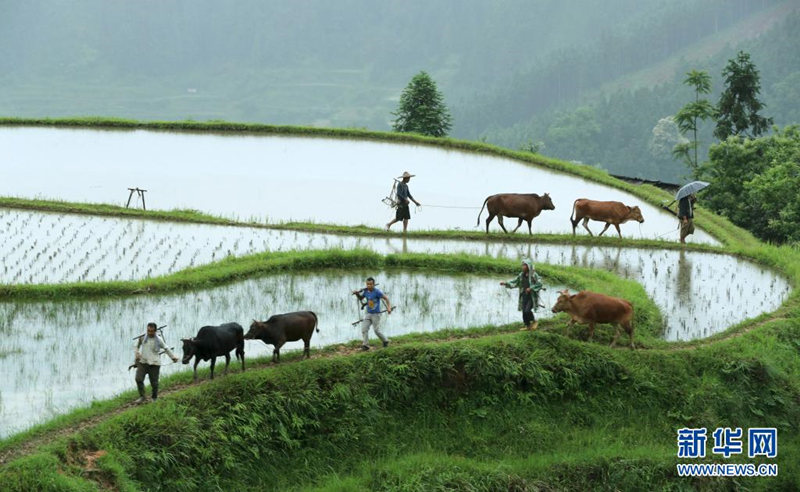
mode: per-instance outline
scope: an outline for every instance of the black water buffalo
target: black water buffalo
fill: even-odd
[[[554,210],[555,208],[551,199],[547,192],[542,197],[537,194],[520,194],[507,193],[503,194],[498,194],[487,197],[479,213],[476,226],[480,224],[480,216],[485,206],[489,214],[486,220],[486,231],[488,234],[489,228],[489,224],[496,215],[498,218],[498,222],[504,232],[508,232],[505,228],[503,222],[503,217],[518,218],[518,224],[512,232],[515,232],[521,225],[523,220],[526,220],[529,230],[529,234],[532,234],[531,225],[532,220],[540,214],[542,210]]]
[[[317,325],[318,319],[315,313],[311,311],[301,311],[289,313],[273,315],[265,322],[254,320],[248,332],[243,338],[248,339],[260,339],[266,344],[274,345],[273,361],[279,362],[279,349],[288,341],[296,341],[302,339],[304,343],[304,355],[310,359],[310,341],[315,329],[319,332]]]
[[[226,323],[219,326],[205,326],[200,329],[195,337],[190,339],[182,339],[183,345],[183,364],[188,364],[192,357],[195,356],[194,371],[194,380],[197,381],[197,367],[200,360],[211,360],[211,379],[214,379],[214,370],[216,357],[225,356],[226,360],[225,371],[226,375],[230,361],[230,350],[236,349],[236,357],[241,360],[243,372],[245,370],[244,349],[244,335],[242,326],[237,323]]]

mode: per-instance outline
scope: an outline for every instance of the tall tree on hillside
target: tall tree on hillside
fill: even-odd
[[[393,131],[404,132],[412,132],[437,137],[446,136],[451,128],[451,116],[435,83],[424,70],[415,75],[401,95],[397,112],[392,113],[396,118],[393,123]]]
[[[701,166],[701,179],[713,182],[713,193],[707,193],[703,199],[703,205],[727,217],[734,223],[751,231],[758,237],[766,241],[800,243],[800,195],[796,192],[800,184],[800,126],[790,126],[767,137],[748,139],[729,139],[711,147],[708,161]]]
[[[694,87],[695,93],[695,101],[689,103],[679,110],[674,119],[681,133],[685,135],[690,131],[693,137],[691,141],[680,143],[673,148],[673,155],[682,159],[692,171],[693,175],[697,174],[698,164],[698,148],[699,144],[697,136],[698,126],[698,120],[702,121],[712,118],[714,114],[714,109],[711,103],[706,99],[701,99],[701,94],[709,94],[711,90],[711,78],[706,71],[693,70],[688,72],[683,84]]]
[[[740,51],[735,59],[730,59],[722,74],[726,84],[726,88],[722,93],[716,109],[717,125],[713,135],[720,140],[724,140],[733,135],[753,138],[765,133],[773,122],[772,118],[765,118],[757,113],[765,107],[758,98],[760,91],[760,76],[748,53]]]

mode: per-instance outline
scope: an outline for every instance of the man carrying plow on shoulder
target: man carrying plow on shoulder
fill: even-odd
[[[411,178],[415,176],[406,171],[398,178],[403,180],[396,185],[397,209],[395,219],[386,224],[386,230],[389,231],[392,225],[398,222],[402,221],[403,225],[403,233],[407,233],[408,222],[410,218],[409,202],[412,201],[418,206],[422,205],[411,195],[408,184]]]
[[[538,310],[539,304],[539,292],[543,287],[541,280],[534,268],[531,260],[526,258],[522,260],[521,272],[512,280],[508,282],[500,282],[500,285],[510,289],[515,287],[519,289],[519,295],[518,310],[522,311],[524,327],[521,330],[528,330],[532,331],[538,329],[538,323],[535,319],[533,311]]]
[[[136,338],[135,351],[135,364],[136,370],[135,380],[140,397],[134,403],[143,403],[145,400],[145,392],[144,379],[147,375],[150,382],[152,394],[152,401],[156,401],[158,396],[159,379],[161,360],[161,352],[166,353],[176,363],[178,359],[166,344],[163,338],[157,334],[157,325],[153,322],[147,323],[146,333]]]
[[[375,287],[375,281],[373,277],[366,278],[366,288],[352,291],[352,294],[356,296],[359,301],[366,299],[366,308],[367,312],[363,320],[359,320],[362,330],[362,345],[361,350],[366,351],[370,349],[369,342],[369,330],[371,326],[381,341],[384,347],[388,346],[389,341],[385,336],[380,329],[381,315],[381,299],[385,302],[387,308],[385,311],[389,316],[392,311],[391,303],[386,295],[380,290]]]

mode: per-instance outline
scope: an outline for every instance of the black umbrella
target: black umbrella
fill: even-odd
[[[695,193],[707,187],[710,183],[702,181],[694,181],[687,184],[680,188],[675,196],[675,200],[679,200],[687,196]]]

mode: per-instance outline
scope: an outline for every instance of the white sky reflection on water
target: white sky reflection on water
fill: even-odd
[[[0,127],[0,148],[5,149],[0,178],[0,195],[126,205],[129,187],[147,188],[146,201],[150,209],[191,208],[215,214],[243,219],[266,219],[272,222],[305,221],[381,227],[393,217],[393,211],[380,202],[389,192],[393,179],[407,170],[417,175],[410,183],[411,192],[423,206],[412,210],[412,228],[474,230],[480,207],[487,196],[498,193],[549,193],[557,209],[543,212],[533,223],[534,232],[571,233],[569,218],[575,198],[614,200],[641,207],[646,222],[622,224],[622,235],[631,238],[678,237],[676,218],[624,192],[572,176],[520,164],[509,159],[424,146],[353,140],[278,136],[252,136],[143,131],[110,131],[24,127]],[[688,239],[692,242],[718,243],[700,229]],[[597,235],[603,224],[591,221],[589,226]],[[506,222],[514,227],[517,222],[509,218]],[[495,219],[491,227],[500,230]],[[587,234],[580,225],[577,233]],[[481,222],[488,216],[484,209]]]
[[[147,321],[165,325],[165,339],[181,357],[180,338],[194,336],[201,326],[236,321],[247,331],[251,318],[265,319],[272,314],[309,309],[318,314],[320,331],[312,337],[312,348],[360,339],[360,327],[351,326],[362,314],[350,292],[364,286],[365,277],[372,275],[398,310],[383,319],[384,334],[391,337],[411,332],[426,332],[446,328],[522,322],[517,307],[517,294],[497,285],[502,280],[509,280],[512,275],[494,277],[375,271],[359,271],[346,274],[326,272],[268,276],[197,292],[94,301],[0,303],[0,358],[8,370],[0,382],[0,438],[97,399],[104,399],[134,387],[134,372],[125,370],[133,360],[133,337],[143,332]],[[272,348],[259,341],[246,341],[246,358],[272,354]],[[169,363],[167,356],[162,356],[162,375],[193,367]],[[302,349],[302,341],[287,343],[281,351]],[[218,358],[215,373],[220,376],[224,367],[224,358]],[[555,292],[564,286],[547,284],[548,292]],[[540,310],[536,317],[551,317],[549,310]],[[231,368],[238,372],[240,365],[232,356]],[[201,362],[200,367],[209,367],[209,362]]]
[[[722,254],[599,246],[541,245],[468,241],[359,237],[238,227],[230,227],[14,211],[0,209],[0,226],[8,227],[6,239],[0,246],[0,279],[1,283],[29,283],[140,279],[174,272],[192,265],[203,265],[222,258],[229,253],[235,256],[264,251],[272,252],[317,249],[368,249],[380,253],[464,253],[516,259],[529,255],[535,262],[602,268],[639,282],[665,315],[665,340],[685,340],[709,336],[741,321],[776,309],[790,292],[787,281],[772,271],[745,260]]]

